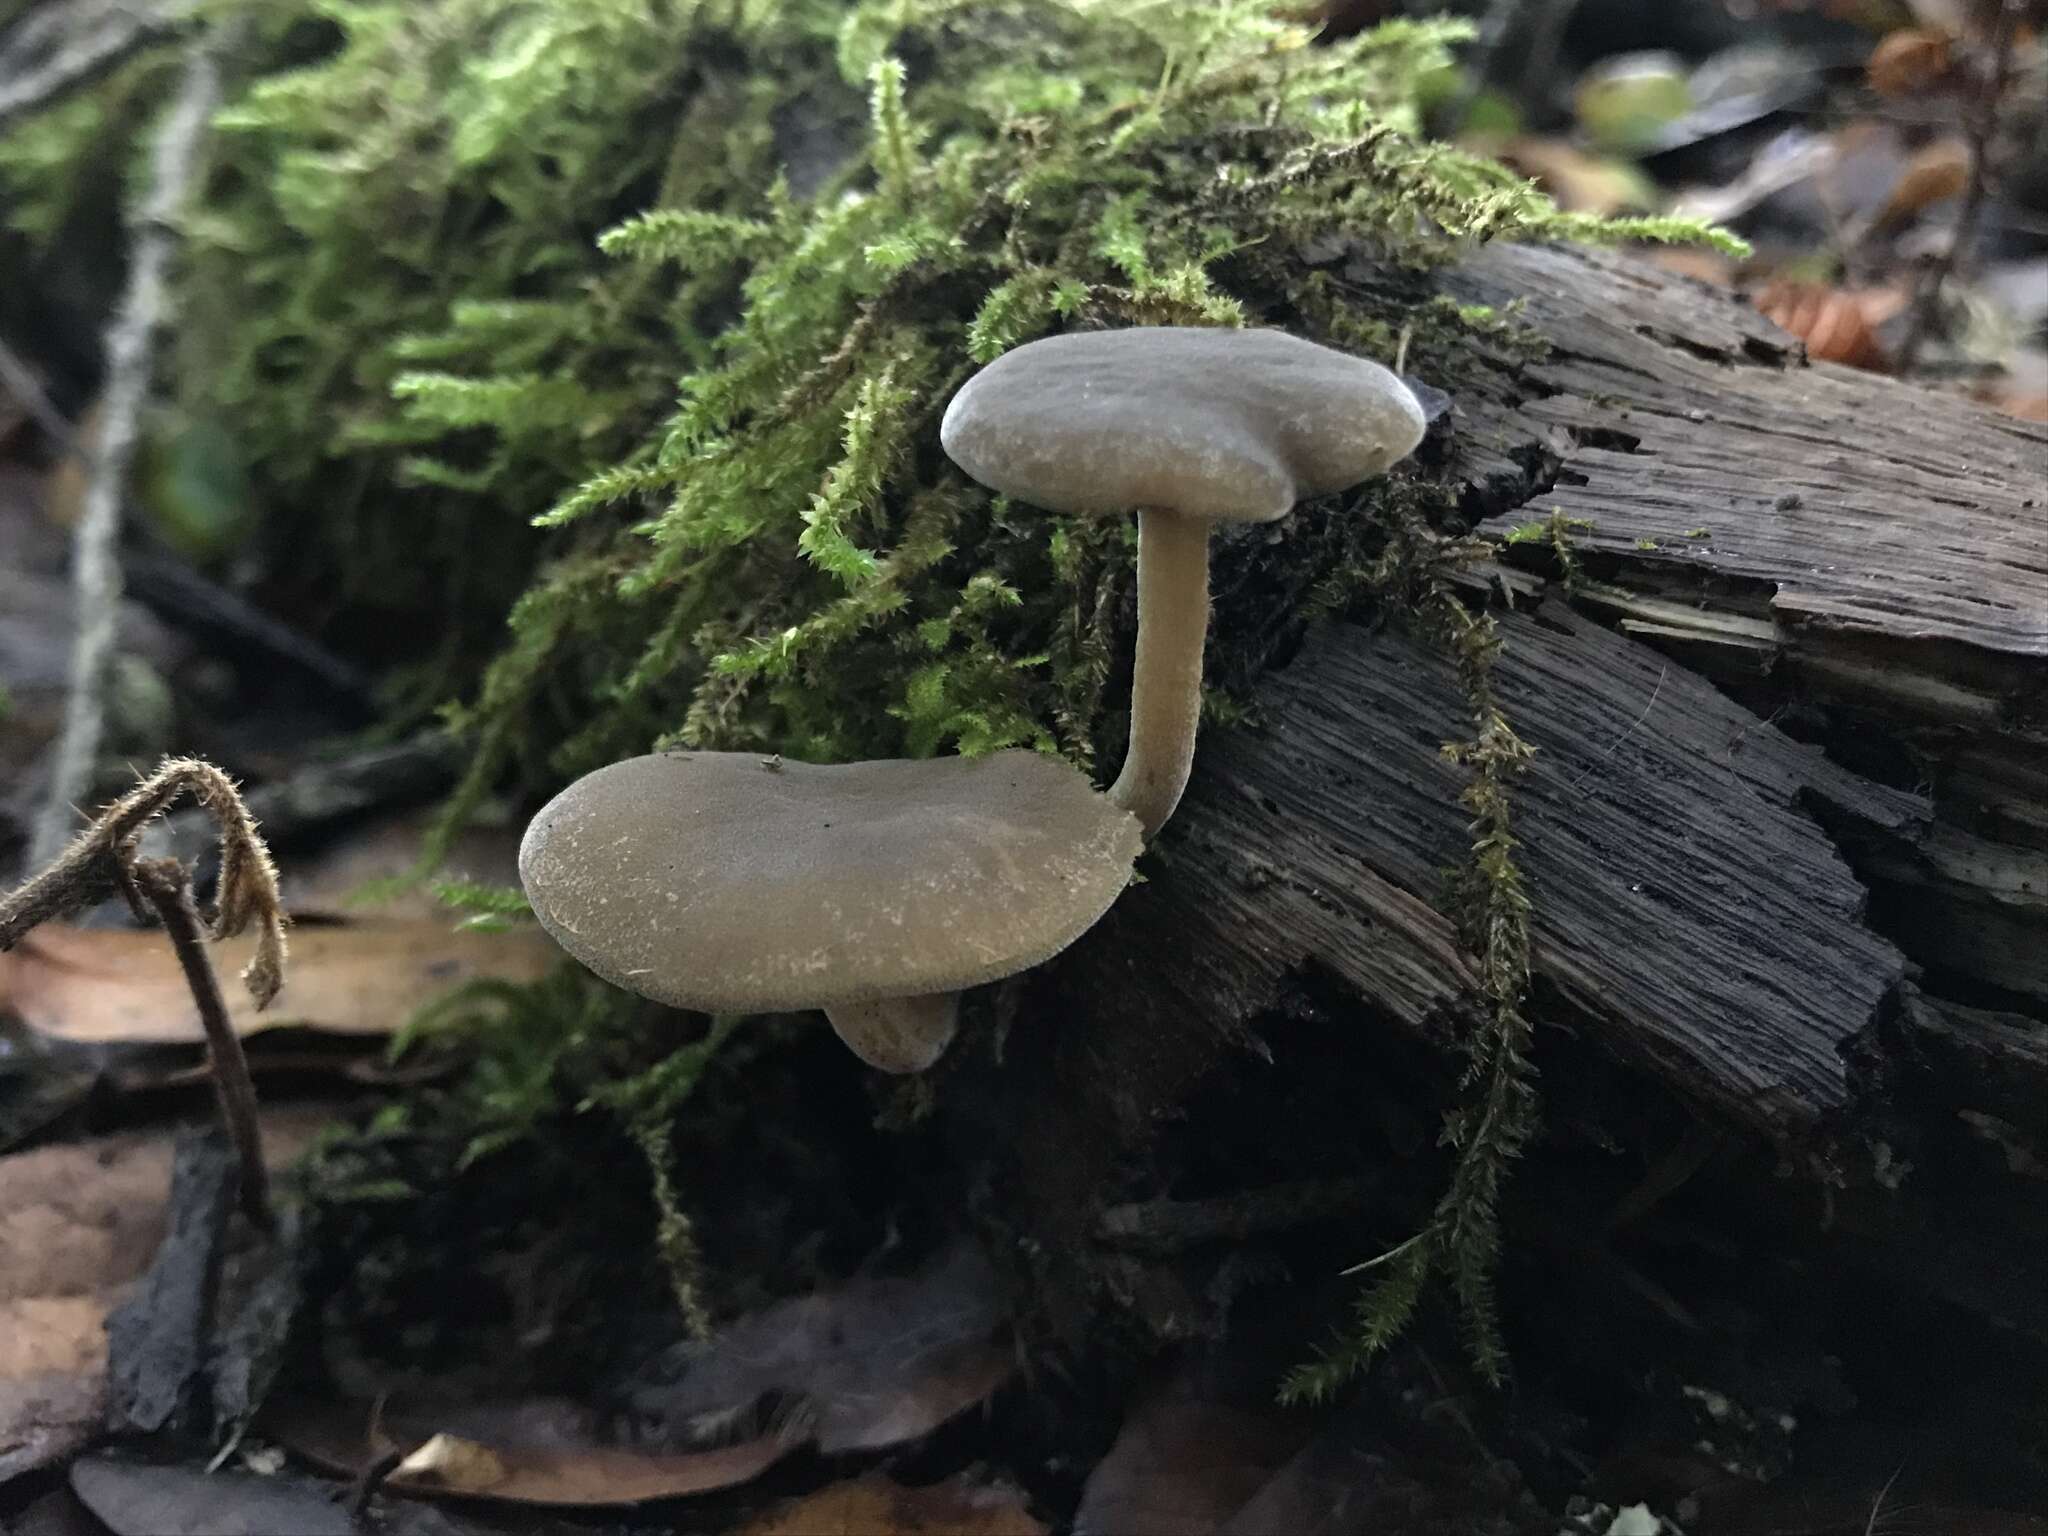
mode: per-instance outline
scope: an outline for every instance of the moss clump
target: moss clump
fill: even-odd
[[[1411,138],[1412,83],[1442,66],[1459,23],[1396,23],[1329,49],[1242,2],[1202,10],[1016,3],[994,8],[931,4],[858,7],[838,39],[841,71],[868,85],[868,122],[832,197],[803,203],[774,187],[742,218],[664,207],[622,224],[602,242],[618,256],[656,264],[680,293],[722,270],[740,271],[738,318],[682,383],[677,414],[633,453],[589,477],[542,520],[584,533],[513,612],[513,641],[461,719],[479,735],[478,791],[516,757],[543,780],[569,776],[657,740],[821,758],[1038,745],[1092,763],[1110,648],[1101,596],[1129,556],[1119,532],[1015,519],[933,453],[937,414],[972,367],[1057,326],[1272,323],[1357,344],[1367,316],[1335,316],[1320,274],[1299,253],[1319,239],[1367,238],[1394,260],[1426,262],[1467,240],[1501,235],[1674,233],[1573,220],[1498,166]],[[500,379],[442,374],[404,386],[490,418]],[[1425,370],[1486,319],[1437,326]]]
[[[639,208],[674,205],[706,210],[758,195],[776,175],[780,104],[799,97],[835,110],[834,36],[845,7],[830,0],[727,3],[627,0],[216,0],[205,11],[247,18],[230,72],[238,81],[216,121],[205,193],[188,212],[166,432],[222,430],[267,519],[261,533],[272,598],[378,660],[412,662],[410,699],[428,704],[471,683],[546,543],[528,524],[569,483],[630,450],[667,414],[677,371],[701,360],[734,295],[710,281],[685,292],[597,257],[596,235]],[[176,50],[143,55],[97,88],[16,126],[0,142],[0,193],[31,260],[54,264],[79,247],[111,168],[134,180],[148,115],[176,82]],[[472,375],[481,387],[457,396],[435,384],[441,370]]]
[[[569,1115],[603,1110],[615,1119],[647,1164],[649,1191],[655,1211],[655,1248],[679,1315],[693,1338],[710,1330],[698,1242],[672,1139],[685,1106],[715,1063],[729,1073],[747,1052],[726,1050],[737,1019],[716,1019],[699,1039],[665,1051],[650,1048],[646,1005],[566,963],[543,983],[524,986],[484,979],[458,987],[415,1015],[393,1039],[394,1060],[424,1043],[458,1041],[470,1049],[470,1065],[447,1088],[414,1103],[443,1137],[460,1137],[455,1172],[536,1139],[544,1125],[556,1133]],[[509,922],[524,905],[514,893],[465,883],[446,892],[448,900],[491,923]],[[415,1120],[407,1107],[394,1105],[381,1129],[394,1132]]]
[[[543,784],[661,736],[829,756],[1041,743],[1089,760],[1109,646],[1090,606],[1126,556],[1113,531],[1022,529],[933,458],[931,421],[967,368],[1056,325],[1270,322],[1388,354],[1405,316],[1361,312],[1298,254],[1319,239],[1365,239],[1394,261],[1426,262],[1463,241],[1501,236],[1672,237],[1685,226],[1569,217],[1500,166],[1415,138],[1421,83],[1442,77],[1461,22],[1399,22],[1328,48],[1252,0],[1183,7],[1073,0],[294,0],[255,7],[217,0],[208,11],[250,16],[205,195],[189,213],[174,385],[186,418],[225,428],[266,514],[274,595],[318,592],[296,614],[347,616],[351,635],[383,635],[420,670],[414,700],[461,693],[484,748],[476,785],[514,760]],[[28,236],[57,244],[80,166],[141,119],[176,71],[148,55],[101,87],[18,127],[0,147],[0,186]],[[1414,361],[1441,371],[1484,316],[1448,316]],[[502,650],[479,694],[477,667]]]

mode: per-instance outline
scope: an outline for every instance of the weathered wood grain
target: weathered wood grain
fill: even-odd
[[[1927,815],[1922,801],[1864,783],[1754,718],[1697,676],[1555,603],[1507,616],[1497,686],[1516,728],[1538,750],[1521,786],[1517,824],[1536,911],[1536,972],[1613,1055],[1673,1083],[1709,1110],[1776,1137],[1805,1131],[1848,1102],[1842,1044],[1869,1026],[1906,969],[1902,955],[1862,924],[1866,893],[1807,801],[1882,834],[1912,835]],[[1078,964],[1116,968],[1126,995],[1143,954],[1153,1020],[1201,1021],[1222,1035],[1246,1026],[1290,973],[1312,968],[1332,976],[1403,1027],[1438,1040],[1473,988],[1470,962],[1442,908],[1445,872],[1463,857],[1466,815],[1457,800],[1465,776],[1438,748],[1469,729],[1449,663],[1402,635],[1336,625],[1318,632],[1262,692],[1263,729],[1215,733],[1203,743],[1194,789],[1145,885],[1126,895]]]
[[[1602,581],[1587,597],[1623,628],[1718,676],[1764,675],[1776,664],[1801,695],[1901,728],[1940,800],[1999,837],[2048,849],[2048,802],[2040,765],[2048,759],[2048,428],[1991,412],[1959,398],[1828,364],[1808,364],[1798,343],[1730,295],[1611,256],[1505,247],[1483,253],[1449,279],[1461,298],[1498,304],[1517,301],[1554,350],[1517,380],[1520,394],[1472,401],[1459,471],[1474,483],[1499,483],[1503,464],[1541,464],[1534,491],[1481,525],[1487,533],[1557,514],[1587,522],[1572,537]]]
[[[1605,1097],[1570,1110],[1642,1133],[1634,1105],[1682,1106],[1717,1143],[1766,1147],[1825,1182],[1863,1191],[1859,1230],[1882,1234],[1952,1209],[1954,1230],[1911,1256],[1915,1285],[2009,1317],[2013,1309],[1939,1271],[1943,1243],[2004,1256],[2021,1288],[2038,1285],[2041,1264],[1920,1173],[1910,1207],[1890,1199],[1913,1115],[1955,1124],[1914,1082],[1940,1043],[1899,1023],[1923,1016],[1920,988],[2009,1009],[2043,979],[2048,923],[2035,878],[2048,835],[2048,606],[2039,430],[1884,379],[1807,366],[1799,345],[1735,298],[1615,257],[1495,249],[1443,280],[1460,300],[1525,304],[1550,356],[1489,358],[1460,385],[1450,425],[1406,472],[1448,483],[1471,521],[1494,533],[1557,511],[1595,523],[1576,535],[1584,579],[1563,593],[1541,544],[1519,544],[1480,582],[1513,594],[1496,681],[1512,725],[1538,749],[1517,797],[1516,827],[1534,901],[1536,1060],[1607,1058]],[[1184,806],[1106,921],[1015,997],[1000,1068],[956,1070],[942,1099],[963,1151],[998,1145],[1012,1183],[1004,1218],[1027,1237],[1055,1315],[1081,1316],[1103,1286],[1154,1329],[1187,1327],[1188,1301],[1156,1272],[1073,1261],[1095,1242],[1095,1205],[1147,1194],[1146,1157],[1199,1093],[1303,1069],[1259,1037],[1335,1052],[1325,1063],[1365,1084],[1411,1040],[1448,1045],[1473,1005],[1473,963],[1446,912],[1446,875],[1465,850],[1464,774],[1439,749],[1472,729],[1448,663],[1402,632],[1324,623],[1295,644],[1280,618],[1298,593],[1262,547],[1220,539],[1214,658],[1268,657],[1251,724],[1205,734]],[[1263,533],[1271,540],[1327,538],[1327,508]],[[1999,1044],[2025,1058],[2034,1024],[2013,1013]],[[1386,281],[1361,260],[1337,278],[1364,291]],[[1951,1086],[1983,1052],[1947,1051]]]
[[[1554,356],[1527,375],[1541,395],[1518,406],[1520,421],[1549,430],[1564,449],[1556,488],[1527,506],[1537,517],[1558,511],[1593,524],[1577,536],[1590,549],[1695,575],[1768,585],[1767,613],[1783,626],[1837,628],[1910,642],[1953,641],[2002,656],[2048,658],[2048,427],[1991,412],[1967,401],[1830,364],[1802,364],[1795,341],[1727,296],[1676,282],[1620,258],[1505,247],[1468,264],[1455,281],[1460,290],[1498,304],[1522,298],[1528,318],[1553,341]],[[1646,338],[1659,344],[1655,370],[1641,366]],[[1602,285],[1604,304],[1586,303],[1589,278]]]

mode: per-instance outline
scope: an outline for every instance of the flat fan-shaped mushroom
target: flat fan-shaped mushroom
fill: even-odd
[[[1209,615],[1207,534],[1215,521],[1276,521],[1304,498],[1333,493],[1383,471],[1418,445],[1427,424],[1415,397],[1396,375],[1375,364],[1277,331],[1157,327],[1055,336],[1014,349],[968,380],[949,405],[940,428],[945,450],[968,474],[993,489],[1051,510],[1092,515],[1138,510],[1138,617],[1128,754],[1108,797],[1136,814],[1149,838],[1172,815],[1188,778],[1199,715],[1203,649]]]
[[[918,1072],[938,1058],[954,1032],[956,993],[1031,967],[1058,953],[1095,923],[1123,890],[1142,842],[1138,823],[1060,759],[1015,749],[976,759],[887,760],[826,767],[743,754],[680,751],[637,757],[597,770],[564,790],[531,821],[519,854],[522,881],[538,918],[568,953],[612,982],[668,1005],[717,1013],[823,1008],[846,1043],[869,1064],[892,1072]]]

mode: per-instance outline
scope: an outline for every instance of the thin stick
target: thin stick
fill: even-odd
[[[56,749],[51,786],[31,842],[30,865],[41,865],[54,858],[76,828],[75,806],[88,798],[104,732],[105,697],[114,654],[123,584],[118,552],[121,509],[138,440],[141,412],[151,385],[154,336],[167,308],[167,274],[177,241],[172,221],[186,198],[204,134],[220,95],[216,34],[210,32],[193,39],[180,92],[155,141],[149,193],[135,217],[128,283],[106,341],[106,387],[82,514],[74,537],[72,569],[76,622],[64,724]]]
[[[351,1520],[361,1521],[367,1512],[370,1502],[382,1485],[404,1460],[406,1455],[404,1450],[395,1447],[376,1456],[364,1466],[352,1484],[345,1508]]]
[[[181,863],[169,859],[137,862],[128,873],[137,892],[155,911],[179,961],[204,1027],[217,1100],[238,1154],[240,1203],[249,1220],[264,1232],[276,1230],[257,1118],[255,1091],[241,1041],[232,1024],[207,949],[207,937],[193,898],[189,876]]]
[[[260,1009],[272,1000],[284,982],[284,918],[270,854],[232,781],[215,766],[196,759],[172,759],[108,807],[46,867],[11,893],[0,894],[0,952],[11,948],[38,924],[62,919],[118,890],[139,911],[153,909],[174,948],[208,1039],[209,1061],[221,1110],[234,1142],[240,1167],[240,1197],[250,1220],[266,1233],[275,1229],[256,1116],[255,1092],[244,1053],[229,1017],[207,951],[207,930],[197,911],[187,870],[175,859],[139,860],[136,846],[147,826],[181,795],[192,794],[212,816],[220,830],[220,869],[211,936],[228,937],[254,926],[258,935],[256,953],[241,977]]]
[[[407,1451],[394,1443],[380,1453],[376,1447],[385,1440],[382,1424],[387,1395],[380,1392],[372,1402],[364,1437],[365,1450],[371,1455],[354,1481],[345,1507],[351,1520],[361,1525],[371,1500],[384,1482],[405,1459]]]
[[[1915,298],[1910,328],[1898,351],[1897,368],[1901,374],[1910,373],[1935,322],[1942,291],[1973,238],[1988,188],[1989,143],[1997,127],[1999,108],[2009,81],[2015,38],[2024,0],[2001,0],[1993,30],[1990,72],[1974,97],[1966,124],[1969,159],[1968,179],[1953,231],[1943,251],[1934,261]]]

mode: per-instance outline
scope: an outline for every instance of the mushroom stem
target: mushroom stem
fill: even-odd
[[[1209,520],[1141,507],[1138,513],[1138,621],[1131,700],[1131,720],[1126,759],[1107,797],[1139,820],[1148,841],[1173,814],[1189,778],[1200,714],[1204,649],[1210,609],[1208,582]]]
[[[893,997],[833,1004],[823,1010],[842,1041],[867,1064],[885,1072],[900,1074],[922,1072],[938,1060],[953,1037],[957,1026],[959,992],[945,992],[911,997]]]

